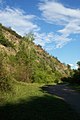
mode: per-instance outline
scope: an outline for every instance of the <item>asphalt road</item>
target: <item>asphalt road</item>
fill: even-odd
[[[79,93],[72,89],[66,84],[65,85],[61,85],[49,86],[44,86],[44,90],[48,92],[50,94],[56,95],[57,96],[64,100],[66,103],[70,104],[72,108],[76,110],[76,113],[77,111],[80,115],[80,93]]]

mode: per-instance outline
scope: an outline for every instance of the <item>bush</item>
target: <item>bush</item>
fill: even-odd
[[[11,86],[10,82],[9,81],[10,79],[8,75],[7,76],[8,72],[7,74],[5,67],[4,69],[4,60],[6,57],[6,55],[0,52],[0,91],[10,91],[12,89]]]
[[[10,47],[14,48],[14,45],[9,41],[3,37],[0,37],[0,44],[4,45],[6,47]]]
[[[14,45],[9,41],[5,38],[2,32],[1,25],[0,28],[0,44],[1,44],[7,47],[11,47],[14,48]]]
[[[0,79],[0,90],[3,91],[11,91],[12,88],[10,83],[8,79],[8,78],[3,77],[1,78]]]

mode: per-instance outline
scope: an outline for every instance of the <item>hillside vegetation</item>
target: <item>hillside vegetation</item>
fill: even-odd
[[[44,50],[42,48],[40,45],[35,45],[33,41],[34,39],[33,35],[31,34],[25,35],[27,36],[22,37],[15,32],[16,31],[11,30],[11,28],[7,28],[3,26],[0,23],[0,88],[5,90],[10,89],[10,88],[9,83],[10,84],[11,80],[15,80],[30,83],[56,83],[60,82],[61,78],[66,77],[67,77],[70,75],[71,69],[67,66],[63,64],[56,58],[51,56]]]
[[[52,119],[59,120],[79,120],[80,117],[78,115],[63,99],[55,95],[50,95],[42,89],[45,84],[49,84],[60,83],[62,78],[66,78],[70,76],[71,71],[70,66],[62,64],[57,58],[50,56],[45,50],[44,51],[40,45],[35,45],[33,41],[35,37],[31,33],[23,37],[22,37],[15,32],[16,31],[11,30],[11,28],[7,28],[3,26],[0,23],[0,120],[54,120]]]

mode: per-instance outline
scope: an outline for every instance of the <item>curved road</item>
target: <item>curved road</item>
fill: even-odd
[[[44,86],[43,89],[49,93],[55,95],[59,96],[59,97],[69,104],[70,104],[73,109],[75,109],[80,115],[80,93],[79,93],[72,89],[68,86],[67,85],[66,83],[65,85],[61,85],[49,86]]]

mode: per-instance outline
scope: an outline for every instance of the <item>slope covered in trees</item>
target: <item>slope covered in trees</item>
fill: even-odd
[[[28,34],[27,36],[23,37],[22,37],[15,32],[16,31],[11,30],[11,28],[7,28],[3,26],[0,23],[0,69],[0,85],[2,89],[4,88],[5,90],[10,88],[9,83],[10,85],[11,80],[21,81],[29,83],[55,83],[53,82],[57,83],[60,82],[61,78],[66,77],[67,77],[70,75],[71,69],[67,66],[63,64],[56,58],[51,56],[46,52],[44,51],[40,45],[35,45],[33,41],[33,39],[34,39],[32,34]]]

